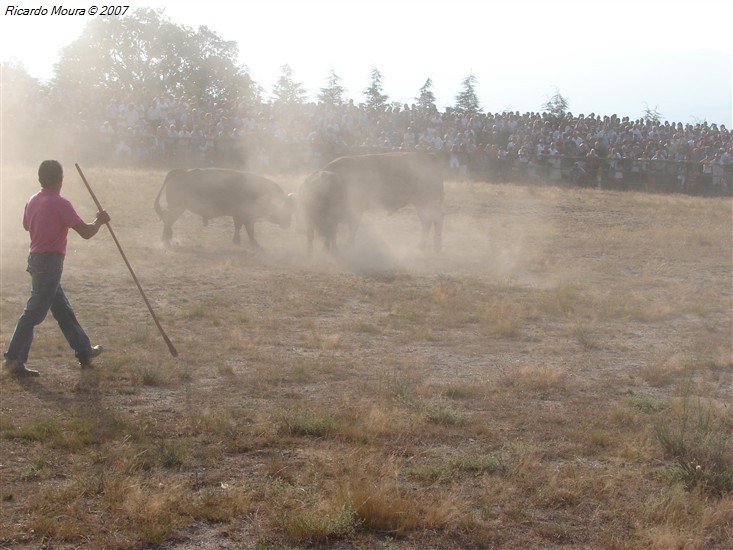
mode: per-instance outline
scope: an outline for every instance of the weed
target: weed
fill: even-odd
[[[330,540],[346,538],[353,535],[357,530],[361,522],[356,512],[346,505],[334,518],[317,512],[307,511],[288,515],[282,520],[283,526],[291,542],[301,544],[305,543],[311,545],[323,544]]]
[[[177,468],[183,465],[185,459],[186,453],[183,449],[178,446],[168,443],[165,440],[161,439],[156,449],[157,455],[162,465],[166,468]]]
[[[495,452],[487,455],[477,455],[473,454],[461,456],[454,460],[454,463],[459,470],[474,475],[488,474],[506,472],[507,470],[506,459],[503,453],[499,452]]]
[[[283,428],[285,432],[291,435],[314,437],[321,437],[331,435],[336,431],[337,425],[335,417],[329,412],[318,412],[296,409],[288,412],[283,419]]]
[[[217,372],[222,376],[228,377],[232,377],[235,375],[233,366],[229,364],[219,364],[217,367]]]
[[[667,456],[675,460],[680,477],[688,489],[699,487],[714,494],[724,494],[733,491],[733,449],[731,448],[733,419],[727,414],[710,404],[698,399],[693,402],[689,385],[686,385],[679,403],[670,413],[655,419],[652,425],[653,433]]]
[[[482,393],[482,388],[474,384],[466,383],[464,384],[452,384],[443,389],[442,394],[449,399],[458,400],[471,399],[479,397]]]
[[[597,337],[586,327],[582,326],[576,328],[573,332],[573,336],[580,346],[584,349],[589,351],[602,348],[601,344]]]
[[[7,428],[3,430],[3,437],[10,439],[18,439],[29,442],[32,441],[48,441],[56,437],[62,433],[62,428],[58,421],[52,418],[42,417],[29,422],[16,428]]]
[[[462,426],[468,424],[468,417],[464,414],[452,408],[452,407],[441,404],[433,404],[425,407],[425,412],[428,422],[435,424],[450,426]]]
[[[670,406],[668,401],[657,399],[647,396],[633,396],[626,399],[631,407],[643,413],[648,414],[661,411],[666,409]]]
[[[139,381],[139,383],[145,386],[156,387],[163,386],[165,383],[160,367],[156,365],[143,365],[135,368],[135,372]]]

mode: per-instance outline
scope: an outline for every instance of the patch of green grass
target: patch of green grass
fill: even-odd
[[[434,461],[407,468],[405,473],[411,478],[424,483],[447,483],[466,476],[480,476],[486,474],[503,473],[507,471],[506,459],[502,453],[497,452],[484,455],[470,453],[463,453]]]
[[[143,365],[135,368],[135,373],[140,384],[145,386],[156,387],[165,386],[165,380],[159,366],[155,365]]]
[[[448,405],[442,404],[433,404],[425,407],[425,412],[428,422],[435,424],[447,426],[463,426],[468,424],[469,420],[468,416]]]
[[[666,409],[669,407],[669,403],[665,400],[656,399],[648,396],[633,396],[626,399],[627,403],[633,408],[645,414],[649,414],[661,411]]]
[[[20,477],[24,481],[31,481],[40,478],[44,473],[48,471],[48,464],[44,457],[37,457],[29,463],[22,472]]]
[[[177,468],[182,466],[185,460],[186,452],[181,446],[173,444],[161,439],[156,448],[156,454],[162,465],[166,468]]]
[[[354,535],[361,524],[361,520],[352,508],[345,506],[333,517],[308,510],[293,514],[288,514],[280,521],[291,543],[314,545],[323,544],[332,540],[345,538]]]
[[[200,305],[196,305],[183,311],[182,316],[186,321],[206,320],[210,321],[213,326],[221,326],[221,320],[217,314],[208,306]]]
[[[573,284],[562,284],[546,293],[541,304],[543,310],[550,314],[569,317],[574,315],[578,310],[582,309],[583,299],[580,288]]]
[[[411,407],[415,406],[416,400],[416,393],[414,383],[401,377],[393,376],[386,383],[385,393],[390,399],[403,405]]]
[[[681,400],[672,410],[655,419],[652,424],[653,433],[667,457],[672,458],[676,464],[676,470],[687,489],[699,488],[717,495],[733,492],[733,418],[731,414],[699,399],[693,402],[689,387],[683,393]]]
[[[454,467],[459,471],[468,473],[474,475],[480,475],[486,473],[492,474],[505,472],[507,469],[505,458],[502,453],[497,452],[486,455],[475,455],[471,454],[461,456],[453,460]]]
[[[231,365],[223,364],[219,364],[217,367],[217,372],[222,376],[229,377],[233,377],[234,375],[234,370],[232,366]]]
[[[29,442],[34,441],[42,442],[51,440],[62,433],[62,427],[57,420],[49,417],[37,418],[17,427],[11,427],[3,430],[3,437],[10,439],[16,439]]]
[[[573,332],[573,336],[577,343],[584,349],[589,351],[599,349],[602,347],[600,341],[594,333],[586,327],[582,326],[576,328]]]
[[[313,437],[322,437],[334,434],[338,425],[336,418],[329,411],[315,411],[296,409],[288,412],[282,420],[283,426],[283,431],[291,435]]]
[[[609,433],[607,430],[600,428],[592,428],[588,434],[588,438],[593,445],[600,448],[607,448],[611,443],[611,438]]]
[[[482,395],[482,388],[470,383],[463,384],[453,384],[446,387],[442,390],[442,395],[449,399],[458,400],[471,399],[479,397]]]

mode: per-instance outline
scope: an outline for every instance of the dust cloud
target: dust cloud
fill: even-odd
[[[338,228],[339,255],[331,256],[322,250],[322,237],[317,236],[312,257],[305,258],[305,238],[292,227],[286,232],[268,227],[268,222],[259,221],[256,225],[257,236],[271,234],[272,240],[261,238],[271,248],[270,259],[279,256],[284,263],[329,266],[360,274],[390,274],[403,272],[420,274],[461,273],[506,279],[533,280],[541,276],[544,243],[551,234],[546,213],[528,210],[527,205],[534,202],[528,192],[507,187],[497,195],[495,187],[476,182],[445,180],[446,201],[442,252],[432,250],[432,233],[426,249],[420,249],[421,226],[414,208],[408,206],[390,215],[383,211],[369,211],[363,218],[354,242],[349,244],[344,225]],[[92,169],[97,184],[107,187],[105,194],[117,211],[111,211],[114,225],[123,219],[142,227],[138,242],[123,234],[125,244],[131,249],[149,246],[152,234],[157,247],[161,226],[152,212],[152,203],[167,171],[174,168],[203,167],[203,160],[197,155],[178,155],[170,157],[116,156],[100,149],[98,130],[108,98],[83,111],[71,112],[69,104],[24,82],[11,82],[6,79],[3,83],[2,165],[0,173],[2,207],[0,224],[3,270],[11,263],[24,263],[29,240],[21,224],[24,203],[39,189],[36,171],[39,163],[48,157],[60,160],[66,176],[63,195],[70,199],[83,219],[90,220],[96,211],[74,169],[75,162]],[[208,159],[206,165],[241,169],[264,175],[281,185],[286,192],[295,192],[306,176],[322,166],[337,152],[311,154],[298,145],[259,143],[256,131],[238,144],[230,143],[226,157]],[[190,233],[181,232],[187,222],[185,215],[176,225],[176,239],[183,244],[210,230],[189,213]],[[145,182],[145,187],[113,190],[115,176],[103,176],[108,172],[118,173],[126,170],[140,174],[132,179]],[[231,239],[231,218],[221,218],[221,242],[211,244],[224,250]],[[270,110],[265,118],[268,126],[283,126],[289,114]],[[320,130],[315,126],[297,129],[299,135],[307,135]],[[245,115],[255,120],[259,114],[249,112]],[[129,195],[130,190],[140,195],[133,200]]]
[[[381,211],[370,211],[365,214],[353,242],[349,243],[346,227],[339,225],[337,254],[332,256],[322,249],[322,238],[314,240],[314,252],[310,262],[337,267],[346,271],[366,275],[389,275],[404,274],[427,275],[463,275],[537,285],[549,279],[543,255],[548,245],[547,239],[553,234],[551,216],[545,205],[539,210],[536,205],[529,211],[521,205],[526,199],[521,189],[512,191],[508,197],[500,197],[494,208],[505,211],[493,217],[490,213],[472,212],[463,205],[476,203],[476,196],[492,194],[491,186],[479,183],[467,184],[449,181],[445,183],[448,203],[444,224],[442,249],[436,252],[432,247],[432,233],[427,247],[420,247],[421,227],[415,210],[408,206],[391,215]],[[296,240],[304,244],[305,238],[300,234]]]

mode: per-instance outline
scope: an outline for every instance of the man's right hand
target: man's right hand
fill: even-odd
[[[97,213],[95,221],[95,224],[99,226],[109,223],[110,219],[110,218],[109,214],[104,210],[102,210]]]

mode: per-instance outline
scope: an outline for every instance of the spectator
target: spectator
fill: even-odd
[[[682,174],[686,190],[695,191],[698,178],[705,178],[713,189],[731,191],[731,132],[723,125],[703,123],[689,124],[632,119],[628,117],[567,114],[558,118],[547,113],[508,112],[467,115],[451,109],[426,111],[407,105],[375,111],[353,102],[340,106],[305,104],[286,111],[267,104],[252,106],[241,100],[225,103],[202,97],[113,95],[90,99],[81,94],[61,99],[50,93],[39,93],[34,99],[38,118],[50,112],[64,113],[58,130],[83,136],[83,125],[78,124],[81,111],[87,127],[100,128],[98,139],[74,140],[75,148],[99,151],[111,160],[120,135],[133,131],[124,141],[132,149],[131,158],[138,162],[168,163],[172,161],[242,166],[257,158],[269,170],[307,170],[324,164],[338,155],[397,150],[436,151],[444,157],[448,173],[461,178],[496,179],[500,147],[506,154],[502,175],[507,180],[537,177],[558,181],[584,178],[574,165],[592,173],[593,183],[623,180],[625,184],[642,185],[655,181],[676,189]],[[622,160],[611,164],[611,151]],[[679,163],[692,163],[685,170]]]
[[[99,128],[100,138],[99,142],[101,147],[101,156],[108,159],[113,150],[113,145],[115,142],[115,136],[116,132],[114,128],[108,120],[105,120]]]

